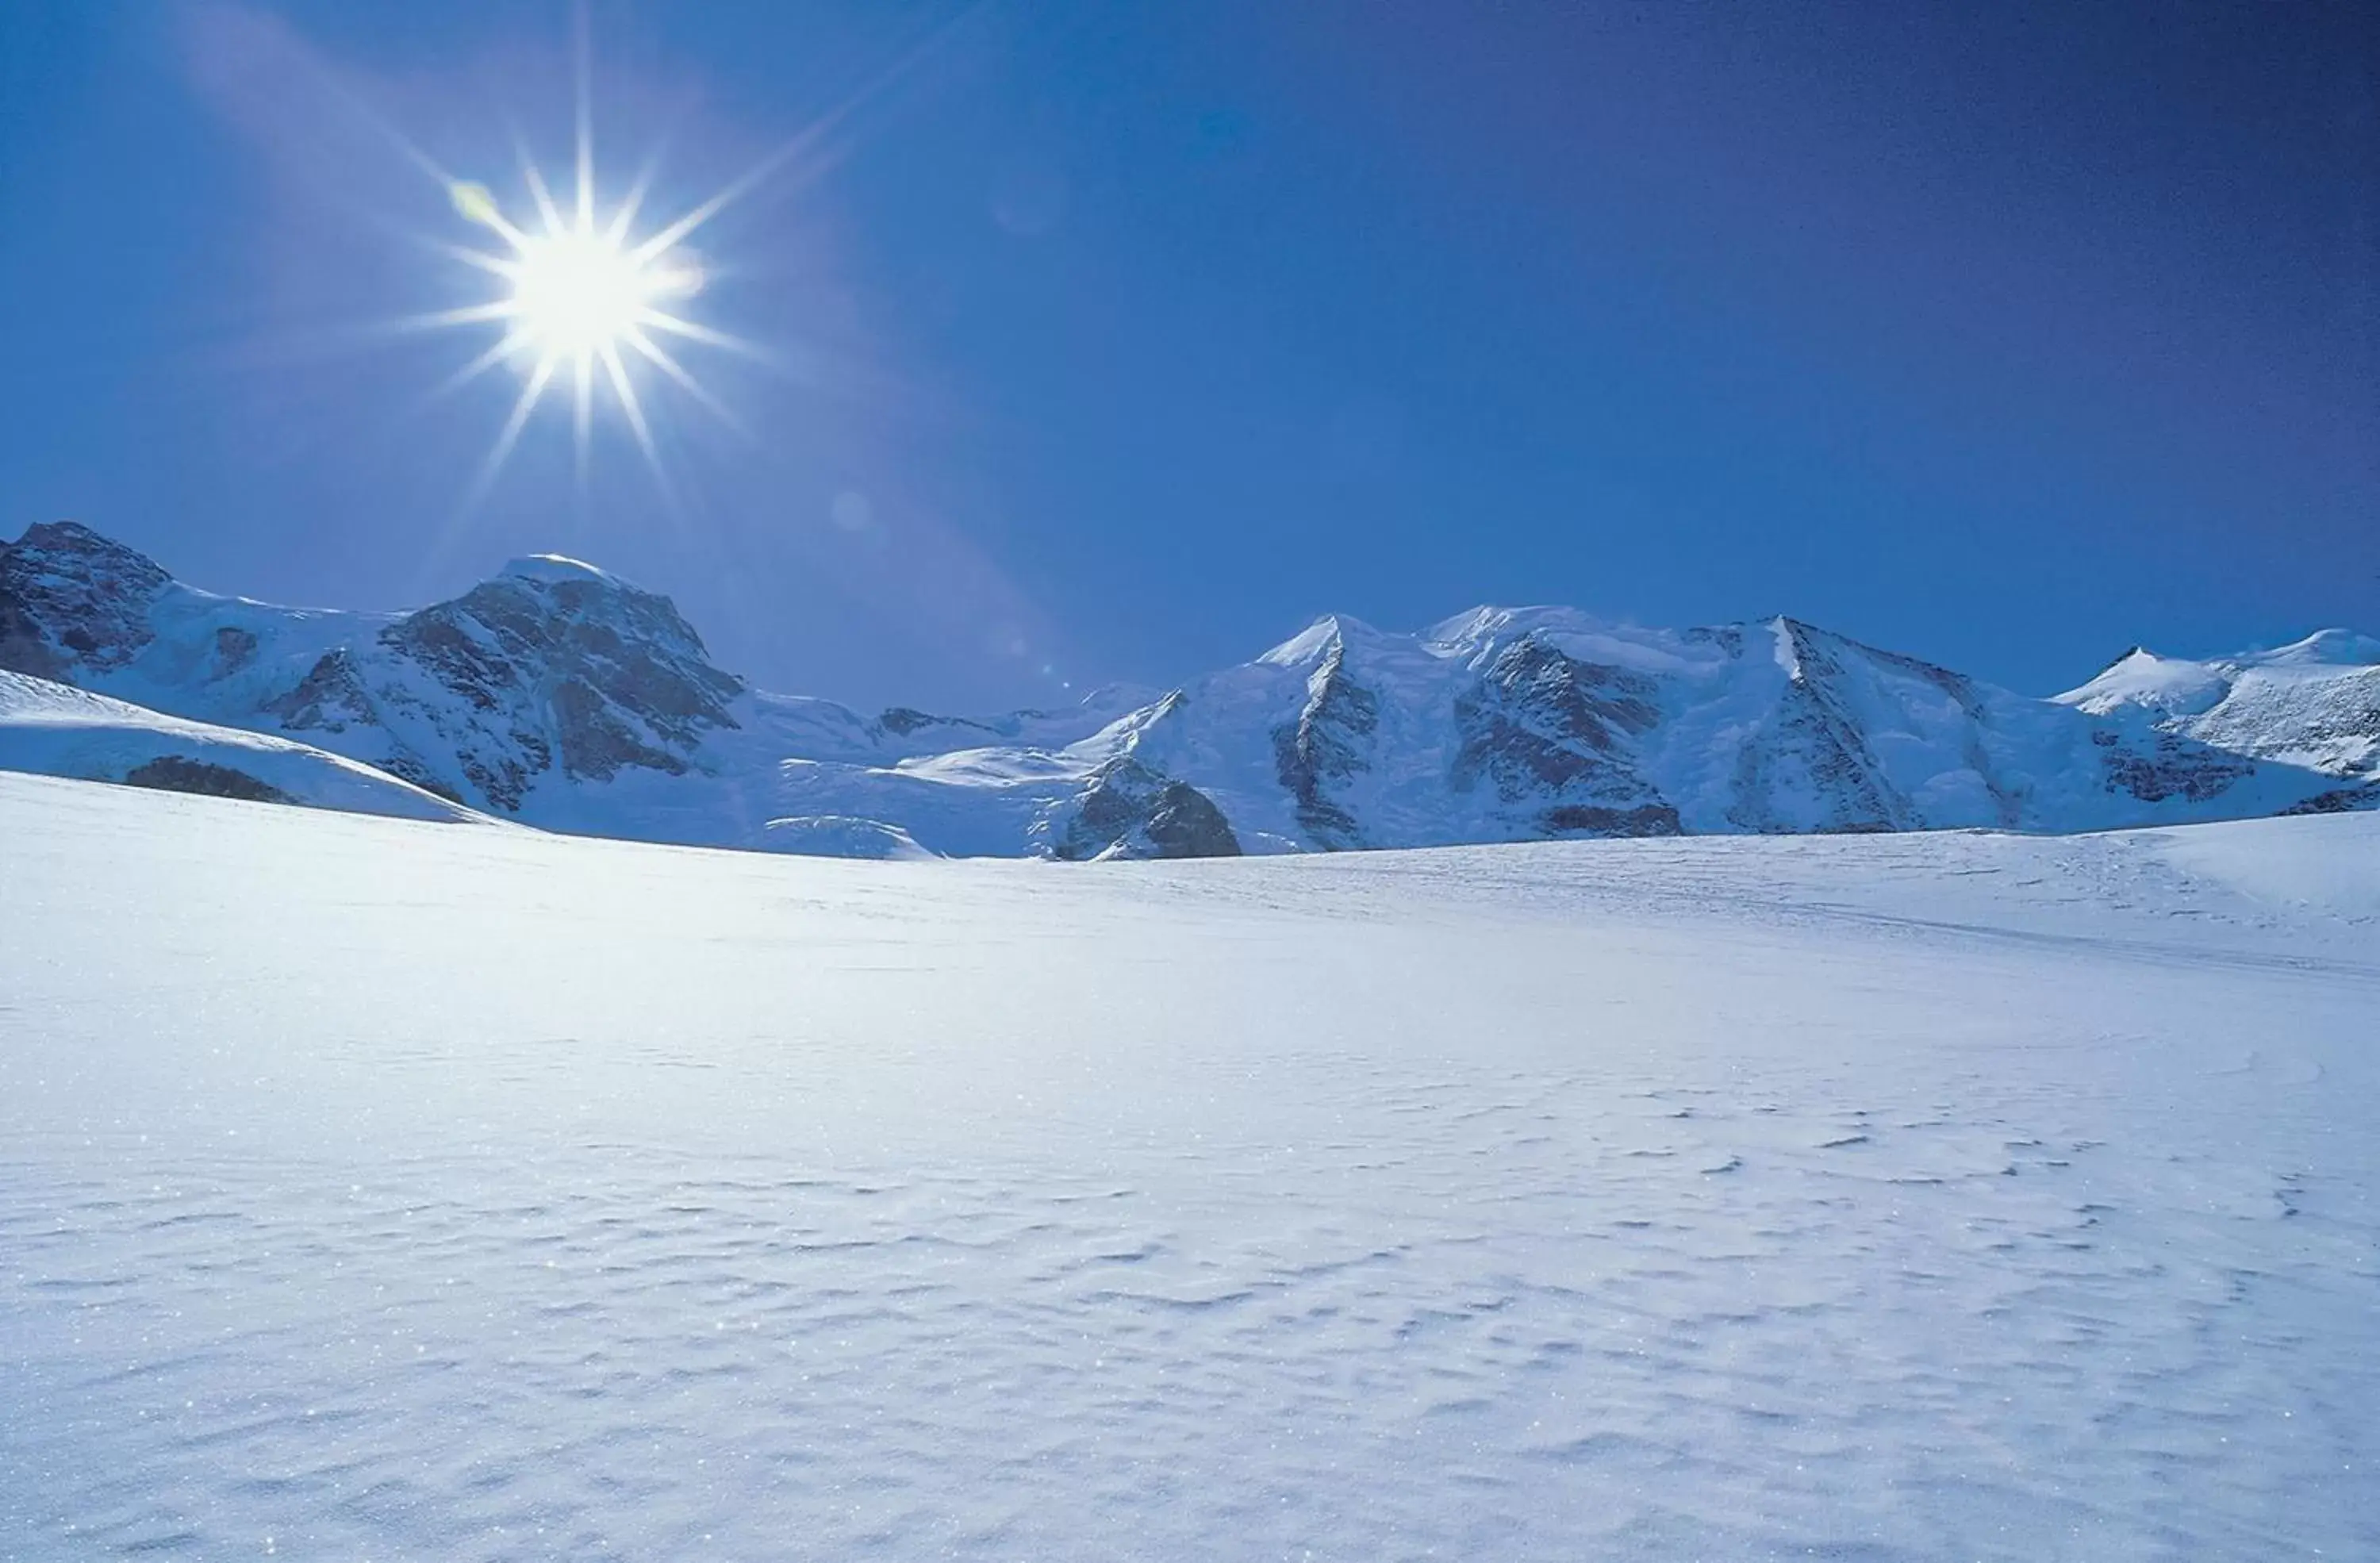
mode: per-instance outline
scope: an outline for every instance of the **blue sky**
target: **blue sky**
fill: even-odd
[[[725,663],[770,687],[956,709],[1047,701],[1110,677],[1160,683],[1249,656],[1325,610],[1410,628],[1480,601],[1561,601],[1649,624],[1790,613],[2039,694],[2077,683],[2135,640],[2189,654],[2277,641],[2329,623],[2380,629],[2380,20],[2351,7],[1626,6],[590,6],[597,167],[607,203],[658,149],[652,212],[674,215],[823,121],[815,147],[693,236],[710,278],[695,312],[767,350],[686,354],[743,431],[650,382],[665,496],[621,421],[600,409],[584,483],[562,402],[543,406],[484,498],[464,503],[520,382],[509,367],[431,399],[493,329],[400,333],[386,322],[487,297],[488,281],[426,243],[473,236],[403,142],[521,207],[516,137],[552,170],[569,164],[573,18],[564,4],[464,4],[0,7],[0,534],[69,515],[135,542],[197,584],[285,601],[396,608],[457,590],[521,551],[575,552],[674,597]]]

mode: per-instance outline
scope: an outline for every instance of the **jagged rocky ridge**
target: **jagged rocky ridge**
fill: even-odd
[[[1105,690],[1073,710],[950,719],[899,707],[869,718],[831,701],[765,694],[717,667],[671,602],[579,563],[526,559],[455,599],[400,616],[293,610],[196,591],[134,551],[75,524],[53,524],[0,548],[0,669],[98,692],[164,713],[313,745],[486,813],[552,829],[675,842],[862,855],[1186,856],[1608,835],[1884,830],[1971,826],[2068,830],[2364,806],[2380,800],[2380,646],[2334,632],[2289,652],[2144,676],[2135,656],[2059,701],[2034,700],[1788,619],[1674,632],[1612,626],[1566,609],[1481,609],[1410,636],[1329,617],[1257,659],[1155,697]]]

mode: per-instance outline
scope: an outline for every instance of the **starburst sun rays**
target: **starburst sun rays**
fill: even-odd
[[[497,479],[548,393],[567,392],[572,404],[577,473],[584,490],[594,406],[607,395],[626,423],[662,494],[674,508],[677,499],[662,464],[647,397],[655,373],[731,430],[749,437],[746,425],[680,357],[690,346],[728,352],[783,370],[779,354],[693,317],[693,305],[712,273],[686,243],[698,230],[768,181],[788,176],[798,185],[820,176],[842,159],[852,117],[957,34],[989,0],[976,2],[929,26],[854,91],[732,181],[666,224],[641,234],[637,227],[654,178],[650,162],[610,211],[599,212],[592,128],[589,34],[583,5],[577,12],[575,180],[566,212],[525,147],[519,153],[527,214],[516,222],[486,184],[452,175],[392,127],[382,126],[414,164],[438,182],[456,215],[496,241],[429,239],[430,248],[495,279],[494,297],[394,322],[400,329],[466,327],[492,331],[495,338],[432,393],[448,394],[505,365],[519,371],[522,385],[456,516],[474,509]]]
[[[524,384],[483,466],[480,489],[493,480],[547,393],[560,385],[572,396],[577,458],[583,473],[596,394],[608,390],[658,480],[662,473],[650,421],[638,389],[635,365],[650,366],[731,425],[725,410],[663,338],[758,354],[755,345],[689,318],[684,310],[708,280],[700,261],[684,247],[685,238],[736,194],[735,186],[646,236],[633,231],[650,180],[641,178],[609,215],[598,214],[590,139],[583,109],[578,132],[575,200],[565,213],[535,164],[524,158],[524,174],[535,215],[516,224],[484,184],[451,181],[449,193],[455,213],[500,239],[501,250],[449,245],[448,253],[496,278],[502,291],[492,299],[425,317],[423,325],[493,327],[498,338],[446,382],[453,390],[507,362],[524,370]]]

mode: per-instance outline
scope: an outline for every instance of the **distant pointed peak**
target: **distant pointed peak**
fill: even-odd
[[[1877,649],[1839,633],[1789,614],[1777,614],[1760,622],[1762,627],[1768,629],[1782,640],[1801,649],[1827,643],[1835,643],[1871,651]]]
[[[1421,632],[1423,643],[1462,655],[1527,636],[1592,636],[1609,633],[1616,627],[1613,623],[1574,607],[1543,604],[1512,606],[1482,604],[1440,621]]]
[[[2123,706],[2133,705],[2185,714],[2202,711],[2222,697],[2230,678],[2221,664],[2168,657],[2136,644],[2080,686],[2052,697],[2058,702],[2103,716]]]
[[[1345,614],[1327,613],[1317,618],[1302,631],[1257,658],[1257,662],[1286,667],[1303,666],[1317,660],[1351,642],[1378,642],[1387,638],[1384,634],[1365,622]]]
[[[1426,643],[1458,648],[1468,648],[1494,636],[1513,624],[1517,618],[1536,611],[1525,609],[1517,610],[1482,603],[1441,620],[1422,631],[1422,638]]]

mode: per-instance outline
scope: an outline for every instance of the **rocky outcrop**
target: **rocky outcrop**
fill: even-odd
[[[965,735],[972,735],[978,741],[996,740],[1006,735],[992,724],[962,718],[947,718],[904,707],[892,707],[881,711],[877,723],[885,732],[904,738],[936,730]]]
[[[232,767],[176,756],[154,758],[126,772],[122,782],[131,786],[251,801],[293,805],[299,801],[294,795]]]
[[[1570,657],[1537,636],[1525,635],[1496,653],[1477,684],[1457,695],[1453,706],[1458,742],[1448,780],[1458,793],[1488,787],[1500,802],[1532,814],[1537,832],[1549,837],[1677,834],[1678,812],[1637,770],[1633,742],[1659,723],[1656,682],[1629,670]]]
[[[2216,799],[2255,772],[2255,762],[2246,757],[2227,753],[2167,732],[2155,732],[2128,745],[2124,733],[2104,728],[2094,732],[2092,741],[2100,748],[2108,789],[2152,804],[2176,798],[2196,803]]]
[[[1120,757],[1097,768],[1062,827],[1053,833],[1049,854],[1062,860],[1076,861],[1120,857],[1182,858],[1241,855],[1242,848],[1220,809],[1196,788],[1160,774],[1129,757]]]
[[[551,770],[574,781],[607,781],[630,767],[684,775],[707,732],[738,725],[727,704],[744,690],[741,681],[710,664],[698,636],[667,600],[561,560],[529,561],[455,599],[410,614],[379,634],[383,657],[423,672],[447,700],[426,702],[400,681],[384,696],[448,732],[463,777],[502,809],[516,811],[527,790]],[[458,705],[473,714],[468,723],[439,722],[439,716]]]
[[[2337,813],[2380,809],[2380,783],[2367,783],[2356,786],[2331,790],[2278,810],[2283,816]]]
[[[1780,618],[1774,626],[1777,659],[1789,673],[1786,687],[1756,740],[1739,750],[1728,818],[1747,831],[1768,833],[1783,831],[1873,832],[1908,828],[1912,820],[1905,802],[1886,779],[1860,722],[1850,709],[1845,648],[1794,620]],[[1903,669],[1932,684],[1940,670],[1915,662]]]
[[[378,711],[366,688],[354,653],[343,646],[324,654],[294,686],[260,703],[261,713],[278,720],[278,725],[285,731],[337,734],[358,726],[379,724]]]
[[[164,570],[141,553],[74,522],[30,526],[15,544],[0,545],[0,669],[57,679],[79,668],[103,672],[127,665],[155,636],[148,610],[173,582]]]
[[[1379,698],[1347,672],[1345,644],[1335,643],[1309,679],[1308,697],[1295,721],[1275,729],[1271,735],[1278,781],[1294,801],[1298,822],[1319,845],[1335,850],[1365,845],[1355,816],[1333,794],[1367,768],[1367,752],[1379,722]]]

